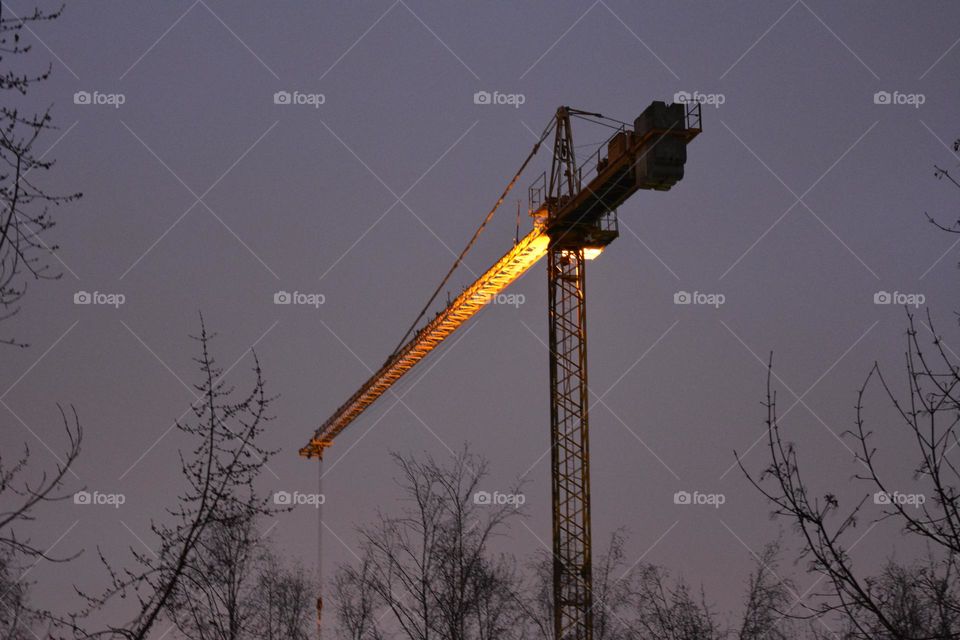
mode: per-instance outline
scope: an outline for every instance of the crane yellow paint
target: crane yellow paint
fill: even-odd
[[[537,223],[531,232],[521,239],[502,257],[396,352],[319,428],[306,446],[300,449],[300,456],[321,457],[326,447],[330,446],[336,435],[384,393],[401,377],[451,334],[546,255],[549,243],[549,238],[542,224]]]

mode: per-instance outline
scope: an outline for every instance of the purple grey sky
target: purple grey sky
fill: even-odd
[[[267,3],[187,0],[163,3],[73,2],[59,21],[36,28],[33,63],[53,62],[53,77],[21,104],[35,107],[52,103],[61,132],[44,140],[58,164],[46,184],[86,195],[57,214],[62,280],[32,285],[20,315],[2,330],[32,344],[29,350],[4,349],[0,380],[0,446],[6,455],[26,440],[39,463],[53,464],[63,445],[55,402],[75,405],[87,433],[74,487],[126,495],[122,508],[62,503],[45,510],[34,537],[60,551],[89,550],[66,569],[37,565],[38,601],[70,597],[70,583],[104,584],[94,546],[121,560],[128,546],[152,545],[148,528],[180,488],[176,450],[184,443],[170,427],[190,406],[198,311],[220,335],[214,346],[219,359],[241,389],[250,381],[248,347],[255,343],[271,390],[279,393],[271,442],[282,449],[264,480],[264,490],[316,491],[316,467],[295,456],[314,428],[385,359],[560,103],[630,121],[653,99],[671,101],[678,91],[721,94],[723,105],[703,107],[704,133],[689,146],[686,178],[671,193],[638,193],[620,209],[621,238],[588,268],[590,382],[601,399],[592,409],[593,527],[598,547],[619,526],[630,530],[629,559],[659,563],[704,586],[723,612],[736,608],[753,551],[777,536],[779,525],[733,464],[735,448],[755,471],[762,466],[764,359],[774,349],[786,432],[799,446],[816,492],[834,489],[849,506],[869,489],[851,480],[856,467],[837,435],[852,425],[855,391],[875,359],[899,376],[905,323],[902,307],[873,304],[876,291],[923,293],[950,346],[960,351],[955,323],[958,241],[925,223],[924,210],[954,221],[958,192],[933,178],[933,165],[958,165],[949,143],[959,135],[960,6],[946,3],[714,2],[466,2]],[[398,386],[403,405],[385,397],[341,435],[326,461],[324,566],[352,561],[356,524],[397,506],[389,452],[446,454],[467,442],[493,464],[487,490],[507,490],[510,477],[525,476],[528,517],[499,544],[525,558],[550,542],[546,278],[541,264],[510,289],[526,298],[520,307],[490,306]],[[510,247],[517,200],[549,158],[544,150],[466,262],[478,274]],[[315,565],[317,514],[303,506],[264,527],[287,552]],[[898,487],[912,492],[905,436],[874,392],[868,407]],[[889,556],[908,559],[919,550],[900,545],[896,528],[886,523],[867,531],[854,555],[868,569]],[[679,490],[725,494],[721,509],[673,504]],[[273,305],[277,290],[324,294],[321,307]],[[722,307],[674,305],[677,291],[724,294]],[[74,305],[77,291],[124,294],[121,307]],[[474,104],[477,90],[525,96],[521,107]],[[276,91],[324,95],[322,106],[273,104]],[[74,93],[123,94],[123,105],[74,104]],[[923,105],[874,103],[878,91],[923,95]],[[607,134],[576,122],[577,144],[596,143]],[[805,589],[812,580],[787,561],[784,568]],[[35,3],[15,0],[4,8],[23,14]],[[463,268],[452,292],[471,281]]]

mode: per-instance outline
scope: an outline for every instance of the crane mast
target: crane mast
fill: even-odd
[[[652,103],[632,124],[620,123],[605,144],[578,166],[570,118],[607,120],[600,114],[560,106],[553,119],[554,143],[549,179],[545,171],[528,190],[529,209],[534,221],[534,229],[389,357],[383,365],[318,428],[300,455],[319,458],[337,435],[435,347],[543,257],[547,255],[552,503],[554,637],[558,640],[593,640],[593,609],[591,544],[585,264],[619,236],[616,209],[639,189],[668,190],[683,177],[687,144],[701,132],[700,105]]]

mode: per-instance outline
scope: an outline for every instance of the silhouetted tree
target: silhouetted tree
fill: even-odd
[[[260,544],[254,521],[239,513],[238,516],[215,521],[203,531],[198,541],[197,552],[185,566],[182,577],[177,583],[166,606],[166,613],[173,621],[181,635],[188,640],[238,640],[255,636],[252,632],[254,612],[255,585],[253,575]]]
[[[194,559],[187,566],[167,606],[166,615],[173,620],[180,634],[188,640],[307,640],[313,619],[313,605],[317,586],[301,567],[288,568],[267,539],[260,538],[254,518],[239,517],[218,522],[204,531]]]
[[[47,612],[34,608],[29,597],[31,583],[24,578],[27,571],[40,561],[67,562],[78,555],[54,555],[46,548],[39,546],[24,531],[38,518],[38,512],[44,505],[70,499],[72,494],[65,490],[67,475],[79,456],[83,434],[81,426],[74,410],[68,415],[61,407],[61,416],[67,438],[67,446],[52,471],[31,469],[32,456],[29,447],[25,444],[21,454],[11,462],[0,451],[0,539],[0,638],[17,639],[34,634],[33,629],[47,618]]]
[[[866,483],[868,491],[858,503],[843,509],[834,493],[812,496],[801,470],[797,448],[783,438],[776,407],[776,394],[772,387],[772,355],[768,367],[766,402],[767,446],[771,463],[758,474],[751,474],[739,463],[750,482],[773,504],[775,514],[791,522],[800,534],[802,557],[809,561],[809,570],[822,578],[827,588],[814,595],[814,602],[804,603],[805,611],[814,617],[840,619],[845,640],[868,639],[915,640],[960,638],[960,586],[957,563],[960,550],[960,472],[951,453],[959,443],[957,428],[960,421],[960,365],[937,331],[928,309],[922,334],[914,315],[908,311],[905,352],[906,391],[896,392],[876,362],[858,391],[854,429],[843,434],[854,441],[859,472],[854,477]],[[913,473],[926,492],[922,503],[908,506],[884,477],[878,461],[873,428],[869,425],[864,409],[864,396],[872,383],[879,384],[893,414],[913,444]],[[902,527],[907,542],[926,546],[929,555],[924,563],[905,566],[890,562],[878,576],[866,575],[855,567],[850,555],[849,537],[863,516],[863,509],[872,492],[876,503],[884,505],[881,515],[872,521],[893,520]],[[960,220],[946,225],[926,213],[926,218],[940,230],[960,234]],[[935,176],[960,188],[960,184],[947,170],[935,165]],[[954,152],[960,150],[960,138],[953,143]]]
[[[474,499],[487,472],[487,461],[464,450],[447,467],[428,456],[424,461],[392,455],[401,472],[400,482],[411,505],[396,517],[380,513],[375,523],[360,528],[361,545],[359,565],[340,567],[335,580],[335,604],[342,637],[358,639],[387,637],[386,628],[399,627],[404,637],[420,640],[443,638],[454,640],[506,640],[523,636],[518,624],[519,612],[515,604],[516,577],[509,559],[492,555],[488,545],[511,519],[521,514],[512,504],[485,504]]]
[[[63,7],[51,12],[36,8],[30,15],[16,16],[4,2],[0,7],[0,90],[5,95],[0,110],[0,321],[9,318],[17,313],[29,279],[59,279],[60,271],[51,268],[47,258],[59,247],[46,243],[41,237],[56,224],[50,214],[50,207],[64,204],[81,197],[80,193],[57,195],[46,189],[38,179],[41,172],[50,170],[55,163],[35,146],[43,135],[56,128],[52,122],[51,107],[38,112],[17,106],[16,96],[23,97],[34,84],[47,80],[52,70],[50,63],[42,70],[21,70],[16,63],[29,57],[32,46],[24,43],[23,34],[30,25],[54,20],[60,17]],[[11,338],[0,339],[0,344],[27,346]]]
[[[259,640],[307,640],[315,621],[315,599],[319,584],[300,565],[288,566],[278,554],[268,548],[260,556],[259,560],[255,599],[254,621],[255,637]]]
[[[957,469],[948,455],[957,442],[958,405],[957,396],[960,391],[960,371],[943,350],[941,339],[934,334],[936,360],[930,360],[922,349],[912,314],[909,318],[906,359],[909,385],[906,399],[898,398],[876,364],[859,391],[854,431],[845,433],[858,444],[857,459],[865,471],[855,476],[871,485],[861,501],[844,510],[834,493],[812,496],[801,471],[797,448],[783,439],[771,380],[773,360],[767,382],[767,444],[771,462],[758,476],[741,467],[750,481],[774,506],[775,514],[792,522],[801,537],[801,557],[809,561],[809,571],[822,577],[826,588],[817,592],[812,602],[804,603],[806,613],[826,619],[839,619],[845,628],[845,638],[914,640],[960,638],[960,600],[957,596],[957,550],[960,546],[960,519]],[[891,563],[880,576],[870,576],[855,567],[849,553],[850,537],[871,494],[885,496],[896,495],[879,474],[872,437],[863,412],[863,397],[872,379],[878,379],[893,408],[911,434],[916,446],[915,474],[931,490],[930,498],[912,514],[899,499],[879,500],[887,505],[874,521],[893,519],[902,524],[908,542],[930,546],[930,561],[922,567],[900,567]],[[925,615],[906,615],[923,608]]]
[[[59,621],[79,638],[124,638],[128,640],[145,640],[162,616],[169,613],[183,595],[199,587],[194,581],[199,571],[210,562],[209,551],[227,544],[260,516],[275,513],[267,497],[257,493],[254,483],[274,452],[258,443],[270,418],[269,408],[272,398],[267,396],[259,361],[254,353],[254,382],[250,392],[237,398],[234,389],[223,382],[223,372],[210,352],[212,335],[208,333],[201,317],[198,364],[202,381],[195,386],[201,399],[192,407],[193,419],[177,423],[177,429],[195,442],[191,450],[181,454],[181,475],[188,485],[170,514],[175,524],[153,522],[151,527],[160,547],[154,554],[133,550],[134,568],[116,569],[100,554],[111,578],[111,585],[99,595],[84,594],[88,605],[76,615]],[[104,629],[92,630],[83,627],[86,618],[116,597],[124,598],[134,593],[138,608],[132,619],[122,624],[113,624]],[[222,549],[222,562],[236,566],[244,559],[230,556],[230,549]],[[222,591],[229,597],[240,596],[229,591],[235,586],[231,579]],[[214,630],[205,623],[196,628]],[[221,631],[222,620],[216,630]]]
[[[652,638],[667,640],[797,640],[809,631],[785,616],[793,598],[793,584],[779,578],[776,571],[779,543],[770,543],[756,559],[755,566],[748,578],[744,610],[740,622],[729,626],[722,624],[709,604],[703,590],[695,594],[683,579],[674,580],[666,569],[648,563],[627,563],[625,551],[626,537],[619,531],[613,534],[607,547],[594,564],[593,619],[595,640],[645,640]],[[526,637],[553,638],[552,611],[552,564],[549,554],[540,554],[530,566],[531,583],[519,591],[518,605],[523,613]]]
[[[941,230],[952,233],[960,233],[960,214],[954,222],[946,224],[940,222],[929,214],[925,214],[929,222],[933,224]],[[937,179],[941,180],[945,179],[957,188],[960,188],[960,182],[946,169],[942,168],[938,165],[934,165],[934,174]],[[954,153],[960,152],[960,137],[952,143]]]

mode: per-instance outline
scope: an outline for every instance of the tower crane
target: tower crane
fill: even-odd
[[[595,257],[619,235],[616,209],[639,189],[667,191],[683,178],[687,144],[702,131],[700,104],[653,102],[630,124],[566,106],[559,107],[530,154],[417,319],[416,324],[547,137],[554,133],[553,154],[549,175],[545,170],[528,189],[529,210],[533,220],[533,229],[415,333],[412,328],[382,366],[320,426],[299,453],[306,458],[320,458],[336,437],[397,381],[445,339],[545,256],[547,260],[548,299],[553,568],[554,639],[561,640],[593,640],[593,615],[590,510],[585,262]],[[571,123],[576,118],[608,125],[615,131],[585,162],[577,163]]]

